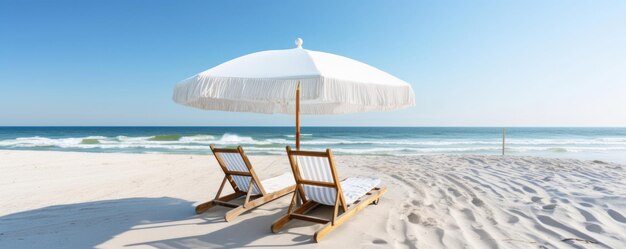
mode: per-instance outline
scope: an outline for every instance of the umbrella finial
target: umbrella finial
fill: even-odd
[[[303,40],[301,38],[297,38],[295,41],[295,43],[297,46],[297,48],[302,48]]]

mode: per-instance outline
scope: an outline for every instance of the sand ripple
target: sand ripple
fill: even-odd
[[[605,163],[526,157],[472,156],[447,156],[441,155],[400,158],[372,158],[373,169],[389,173],[390,180],[404,191],[406,198],[398,202],[390,212],[399,212],[397,220],[389,220],[388,232],[395,237],[397,247],[433,248],[438,247],[465,248],[626,248],[626,174],[622,166]]]
[[[602,162],[526,157],[428,155],[407,157],[341,156],[336,157],[340,177],[359,175],[380,176],[389,190],[376,206],[368,207],[330,235],[321,244],[311,243],[312,234],[320,227],[296,221],[279,234],[271,234],[269,224],[285,213],[290,200],[288,196],[254,210],[229,223],[223,222],[224,208],[196,216],[191,207],[214,196],[222,177],[214,158],[207,156],[110,154],[0,151],[0,199],[9,201],[0,202],[0,248],[120,248],[130,246],[161,248],[278,248],[282,247],[317,248],[610,248],[626,249],[626,167]],[[251,157],[261,179],[289,170],[287,157]],[[321,208],[316,214],[329,216],[333,208]]]

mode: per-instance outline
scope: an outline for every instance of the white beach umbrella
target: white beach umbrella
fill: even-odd
[[[366,64],[341,56],[302,48],[303,41],[298,37],[295,49],[261,51],[236,58],[193,76],[177,84],[174,90],[173,99],[176,103],[201,109],[240,112],[296,114],[296,147],[299,148],[300,127],[299,114],[338,114],[377,111],[388,111],[413,106],[415,103],[413,90],[409,84],[387,73]]]

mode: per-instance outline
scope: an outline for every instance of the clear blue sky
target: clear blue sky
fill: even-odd
[[[292,116],[204,111],[177,105],[170,100],[173,86],[179,81],[235,57],[262,50],[292,48],[294,39],[302,36],[305,48],[344,55],[375,66],[411,83],[416,93],[417,105],[410,109],[386,113],[368,113],[333,116],[303,116],[303,125],[470,126],[626,126],[626,1],[319,1],[304,3],[297,1],[15,1],[0,0],[0,125],[294,125]]]

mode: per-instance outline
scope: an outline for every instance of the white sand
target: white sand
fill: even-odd
[[[126,246],[168,248],[207,247],[215,248],[252,247],[258,248],[283,246],[337,248],[490,248],[626,248],[626,166],[575,160],[548,159],[529,157],[471,156],[365,157],[337,157],[340,176],[363,175],[378,175],[389,188],[379,205],[370,206],[318,244],[312,242],[312,236],[319,226],[299,221],[293,222],[277,235],[270,232],[270,224],[286,211],[290,197],[285,197],[240,216],[235,222],[227,223],[222,220],[227,208],[217,207],[202,215],[194,215],[193,206],[214,196],[222,176],[213,156],[110,154],[55,152],[0,151],[0,248],[117,248]],[[252,162],[263,179],[288,170],[287,157],[251,157]],[[590,240],[598,244],[571,240],[561,241],[570,238]],[[329,209],[322,208],[314,213],[328,215]]]

